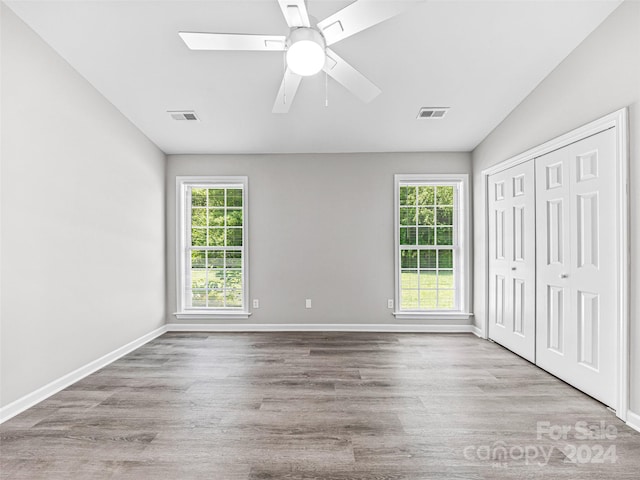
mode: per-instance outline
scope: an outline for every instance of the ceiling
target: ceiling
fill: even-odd
[[[145,134],[166,153],[271,153],[449,151],[471,151],[619,4],[619,0],[547,1],[538,0],[468,1],[426,1],[417,3],[400,15],[333,45],[332,49],[383,90],[370,104],[364,104],[329,77],[328,104],[325,108],[325,75],[304,78],[288,114],[272,114],[272,108],[283,74],[283,52],[208,52],[188,50],[178,35],[180,30],[226,33],[288,34],[288,29],[276,0],[228,1],[65,1],[6,1],[14,11]],[[308,0],[308,12],[319,21],[348,5],[350,1]],[[443,120],[417,120],[418,109],[422,107],[452,107]],[[167,110],[196,110],[201,122],[174,121]]]

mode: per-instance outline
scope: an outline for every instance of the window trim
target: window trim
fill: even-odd
[[[394,307],[393,315],[398,319],[443,319],[452,320],[467,319],[473,315],[469,312],[470,306],[470,288],[471,284],[470,255],[470,209],[469,174],[395,174],[394,179],[394,279]],[[457,186],[457,217],[454,230],[459,248],[459,254],[458,265],[454,270],[458,279],[456,296],[458,303],[458,308],[454,310],[400,310],[400,261],[399,196],[401,183],[450,184]]]
[[[176,176],[176,306],[177,310],[174,314],[177,319],[236,319],[247,318],[252,314],[249,310],[249,275],[248,220],[249,216],[248,201],[248,176]],[[187,210],[190,206],[186,201],[186,188],[191,187],[211,188],[217,186],[227,187],[232,185],[242,185],[243,195],[243,243],[242,247],[243,263],[242,271],[243,275],[243,307],[211,308],[186,308],[185,288],[186,258],[185,253],[187,233],[186,222],[189,217]]]

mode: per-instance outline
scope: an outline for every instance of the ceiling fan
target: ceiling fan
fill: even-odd
[[[286,70],[273,109],[273,113],[287,113],[303,77],[313,75],[322,70],[363,101],[368,103],[381,93],[380,89],[339,56],[328,46],[399,14],[409,5],[419,0],[410,1],[404,0],[389,1],[371,0],[358,0],[320,22],[314,23],[308,13],[305,0],[277,0],[290,30],[289,35],[269,35],[214,33],[178,32],[189,49],[199,50],[286,51]]]

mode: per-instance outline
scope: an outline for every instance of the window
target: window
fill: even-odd
[[[467,176],[417,175],[396,175],[395,201],[396,289],[396,316],[404,314],[464,314],[468,303],[466,296],[468,289],[467,259],[468,255],[466,199],[467,195]]]
[[[192,178],[178,177],[178,226],[179,230],[178,261],[178,314],[195,315],[247,315],[247,218],[247,177],[198,177]]]

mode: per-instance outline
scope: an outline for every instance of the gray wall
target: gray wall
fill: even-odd
[[[102,96],[6,7],[2,4],[1,181],[1,376],[0,405],[5,405],[163,325],[165,317],[164,252],[164,210],[165,156]]]
[[[632,392],[631,407],[634,412],[640,412],[640,296],[636,294],[640,289],[640,2],[626,1],[617,9],[540,84],[473,152],[474,187],[474,249],[475,253],[474,304],[475,321],[479,325],[486,320],[485,303],[487,288],[484,275],[486,271],[486,249],[481,177],[482,170],[573,129],[623,107],[630,106],[631,167],[630,171],[631,197],[631,264]]]
[[[175,179],[177,175],[247,175],[249,179],[249,220],[250,298],[260,299],[260,308],[253,311],[248,323],[396,323],[386,300],[394,297],[393,177],[394,173],[470,173],[470,153],[389,154],[259,155],[168,155],[167,186],[167,223],[168,321],[177,323],[172,314],[176,308],[175,265]],[[312,298],[313,309],[305,309],[305,298]]]

